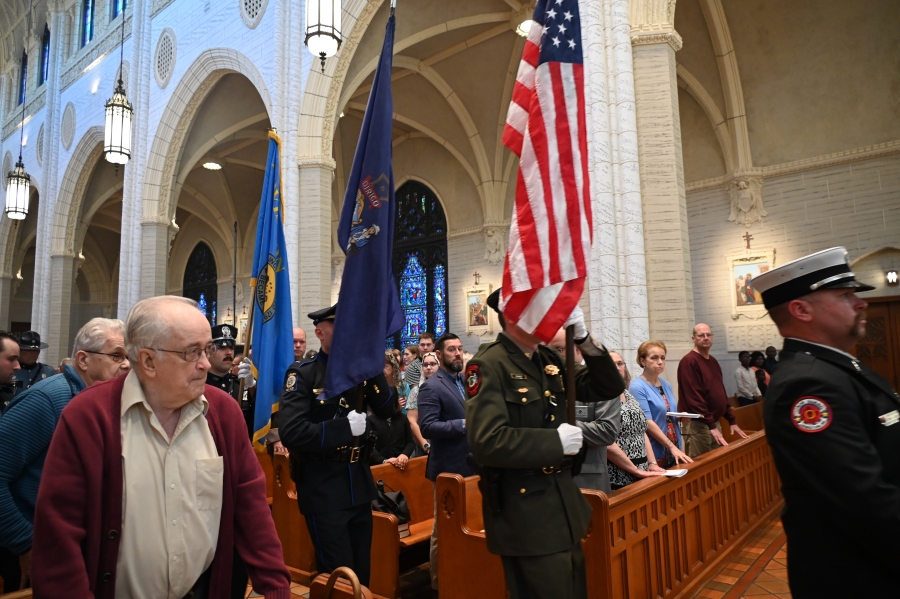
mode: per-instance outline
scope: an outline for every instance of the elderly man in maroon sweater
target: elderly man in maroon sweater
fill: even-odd
[[[133,372],[93,386],[76,396],[63,411],[46,459],[36,507],[33,548],[34,593],[36,598],[101,599],[228,599],[245,593],[246,578],[232,577],[233,566],[246,568],[255,590],[269,599],[290,599],[290,581],[266,499],[264,475],[249,443],[242,413],[230,395],[205,384],[212,344],[209,324],[191,299],[163,295],[138,302],[127,317],[125,341]]]
[[[693,349],[679,363],[677,374],[679,390],[679,409],[686,412],[700,414],[701,418],[688,420],[682,429],[686,452],[692,459],[697,457],[727,443],[722,435],[719,419],[724,416],[731,426],[732,432],[743,438],[748,437],[735,423],[734,413],[729,405],[721,368],[717,360],[709,354],[713,343],[713,333],[708,325],[699,322],[692,331]]]

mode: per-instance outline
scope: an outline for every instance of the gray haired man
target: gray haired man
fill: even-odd
[[[0,527],[0,545],[6,558],[10,553],[18,557],[21,573],[20,580],[9,581],[24,587],[29,584],[34,515],[38,489],[42,474],[45,457],[62,410],[76,394],[95,383],[105,381],[130,370],[124,344],[124,322],[95,317],[79,330],[74,343],[72,361],[65,365],[62,373],[40,381],[13,398],[0,422]],[[6,582],[4,591],[15,590]]]

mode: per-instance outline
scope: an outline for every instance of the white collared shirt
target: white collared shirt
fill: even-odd
[[[121,423],[123,472],[123,523],[117,563],[116,599],[179,599],[188,593],[199,577],[212,564],[217,544],[222,508],[224,460],[218,453],[205,416],[209,406],[203,395],[183,407],[171,441],[147,401],[136,374],[128,373],[122,392]]]

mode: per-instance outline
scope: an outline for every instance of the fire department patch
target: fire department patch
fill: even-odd
[[[293,391],[296,389],[297,377],[296,373],[291,372],[288,376],[285,385],[285,391]]]
[[[791,411],[791,418],[794,425],[798,430],[808,433],[816,433],[825,430],[831,423],[833,418],[831,409],[827,402],[818,397],[810,396],[805,396],[797,400],[793,405]]]
[[[482,380],[478,365],[469,365],[466,371],[466,384],[469,397],[475,396],[478,392]]]

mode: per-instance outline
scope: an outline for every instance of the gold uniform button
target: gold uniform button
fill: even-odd
[[[551,392],[548,390],[547,389],[544,393],[545,397],[549,397],[551,396]]]
[[[523,403],[527,402],[527,398],[526,397],[522,397],[522,401]]]
[[[521,495],[522,494],[526,493],[526,489],[525,488],[521,488],[520,491]]]

